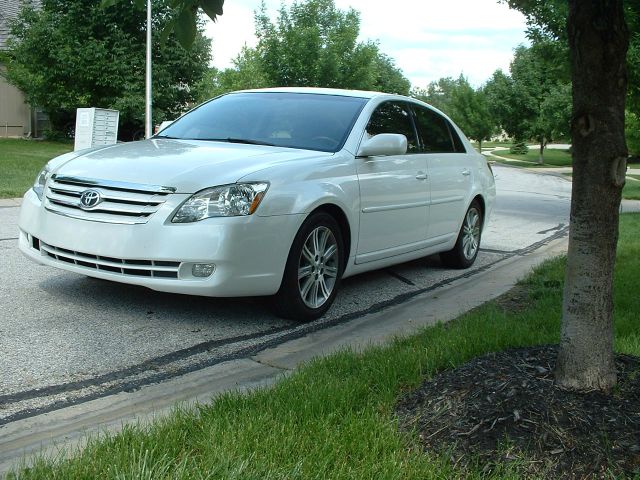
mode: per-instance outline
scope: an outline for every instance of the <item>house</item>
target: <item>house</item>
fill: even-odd
[[[34,108],[26,103],[23,93],[17,88],[7,82],[2,73],[6,68],[0,62],[0,137],[38,137],[42,135],[43,130],[47,123],[46,115],[39,108]],[[40,0],[0,0],[0,50],[6,50],[10,32],[9,24],[19,13],[25,1],[37,8],[40,6]]]

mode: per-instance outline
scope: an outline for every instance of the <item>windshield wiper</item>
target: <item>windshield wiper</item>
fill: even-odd
[[[254,145],[277,146],[275,144],[258,140],[228,137],[226,138],[200,138],[197,140],[212,141],[216,141],[233,143],[248,144]]]

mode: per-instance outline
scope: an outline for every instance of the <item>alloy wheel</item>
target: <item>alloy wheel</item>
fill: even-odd
[[[465,217],[463,228],[463,240],[462,238],[463,253],[466,259],[470,260],[475,256],[479,247],[480,239],[480,212],[475,208],[470,208]]]
[[[300,295],[305,305],[310,308],[316,309],[322,306],[329,298],[336,284],[338,274],[339,260],[338,243],[332,231],[327,226],[317,226],[308,236],[303,245],[298,265],[298,286]]]

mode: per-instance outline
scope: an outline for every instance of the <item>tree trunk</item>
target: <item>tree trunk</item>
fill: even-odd
[[[627,152],[624,133],[625,100],[627,83],[626,68],[626,54],[628,46],[628,31],[624,20],[622,0],[569,0],[568,31],[571,55],[573,91],[572,142],[573,148],[573,177],[569,245],[565,281],[560,348],[555,374],[557,383],[562,387],[577,390],[609,390],[616,384],[616,374],[613,359],[613,275],[618,234],[619,209],[625,176]]]
[[[538,164],[543,165],[544,163],[544,159],[543,155],[546,142],[544,136],[541,136],[540,139],[539,151],[539,155]]]
[[[482,153],[482,140],[480,140],[482,139],[478,140],[479,146],[479,153]]]

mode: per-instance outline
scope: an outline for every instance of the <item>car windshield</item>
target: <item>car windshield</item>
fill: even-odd
[[[278,146],[332,152],[338,151],[343,145],[357,117],[367,100],[363,98],[333,95],[301,93],[253,92],[225,94],[196,108],[179,119],[160,132],[155,138],[189,139]]]

